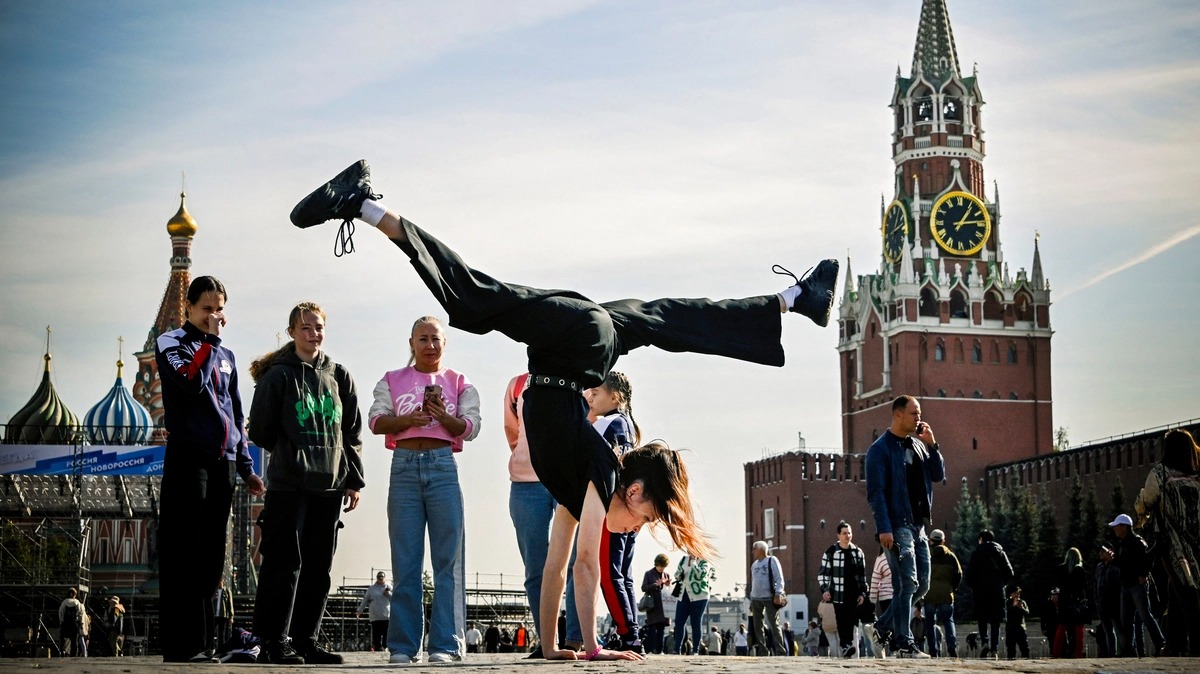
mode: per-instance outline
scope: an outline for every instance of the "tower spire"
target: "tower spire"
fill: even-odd
[[[943,82],[953,76],[961,76],[954,39],[945,0],[923,0],[912,65],[912,76],[916,78],[919,74],[934,82]]]
[[[1030,281],[1034,290],[1045,290],[1045,282],[1040,255],[1039,245],[1040,233],[1035,231],[1035,248]]]

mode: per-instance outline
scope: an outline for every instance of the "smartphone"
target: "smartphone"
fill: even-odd
[[[424,394],[426,399],[435,398],[440,398],[442,393],[442,387],[439,385],[428,385],[425,387]]]

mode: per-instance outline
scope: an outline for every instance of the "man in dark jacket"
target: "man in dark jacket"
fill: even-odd
[[[979,533],[977,547],[970,559],[966,574],[966,581],[974,593],[976,615],[978,620],[981,643],[980,657],[987,657],[998,652],[1000,623],[1004,621],[1006,597],[1005,586],[1013,577],[1013,570],[1010,562],[1002,547],[994,541],[994,533],[986,529]]]
[[[1132,531],[1132,519],[1127,514],[1119,514],[1110,525],[1118,539],[1116,563],[1120,571],[1121,587],[1121,621],[1119,630],[1123,655],[1129,656],[1133,654],[1134,634],[1134,617],[1135,611],[1153,641],[1157,655],[1166,647],[1165,639],[1155,618],[1150,609],[1148,585],[1151,563],[1148,548],[1143,538]]]
[[[933,483],[945,479],[945,462],[930,425],[922,420],[920,403],[913,396],[901,395],[892,401],[892,424],[869,447],[866,459],[866,479],[867,495],[881,546],[885,549],[892,572],[895,592],[892,602],[874,626],[877,643],[873,647],[890,648],[897,657],[928,658],[913,640],[909,615],[914,605],[927,592],[930,575],[928,539],[925,534],[925,526],[931,523]]]
[[[945,544],[945,534],[941,529],[934,529],[930,535],[931,578],[929,588],[925,596],[925,632],[928,645],[928,653],[933,657],[941,656],[935,625],[941,624],[949,657],[957,658],[957,643],[954,616],[954,593],[962,579],[962,570],[960,562],[954,554]]]

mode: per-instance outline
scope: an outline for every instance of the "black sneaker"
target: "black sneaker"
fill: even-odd
[[[842,658],[848,658],[853,657],[857,652],[857,648],[853,645],[848,645],[842,649]]]
[[[622,641],[617,650],[633,652],[641,655],[645,655],[645,650],[641,641],[637,639],[630,641]]]
[[[827,327],[834,299],[834,293],[839,271],[839,262],[835,259],[825,259],[801,279],[779,265],[774,265],[772,270],[777,274],[792,276],[803,291],[790,308],[790,311],[798,313],[807,317],[820,327]]]
[[[544,659],[544,655],[540,646],[533,649],[525,659]]]
[[[305,664],[305,659],[295,651],[288,639],[283,640],[265,643],[258,658],[259,663],[283,665],[301,665]]]
[[[298,641],[296,650],[303,659],[305,664],[339,665],[344,663],[344,658],[339,654],[325,650],[315,643],[311,642],[302,642]]]
[[[929,659],[931,656],[922,651],[914,644],[911,643],[906,646],[900,647],[893,652],[894,657],[900,658]]]
[[[876,622],[870,633],[873,648],[878,655],[879,653],[881,658],[886,658],[887,651],[891,649],[892,630],[881,627],[881,623]]]
[[[205,651],[201,651],[195,655],[187,659],[187,662],[192,663],[216,663],[220,661],[214,656],[212,652],[207,650]]]
[[[370,168],[364,159],[353,164],[298,202],[290,214],[291,222],[298,228],[308,228],[332,220],[339,219],[343,221],[339,230],[335,250],[336,257],[352,252],[354,248],[352,238],[354,231],[353,219],[361,215],[361,206],[366,199],[379,200],[383,196],[371,193]]]

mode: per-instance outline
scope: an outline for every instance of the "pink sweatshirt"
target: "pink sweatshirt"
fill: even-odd
[[[440,385],[447,412],[465,421],[466,429],[462,436],[454,436],[443,426],[434,419],[428,426],[409,428],[397,433],[390,433],[385,436],[385,448],[394,449],[398,440],[413,438],[443,439],[456,452],[461,452],[464,441],[473,440],[479,433],[481,420],[480,413],[480,396],[465,376],[447,368],[433,373],[421,372],[410,366],[387,372],[374,389],[374,401],[369,412],[368,426],[373,430],[378,418],[382,416],[395,416],[411,414],[423,404],[425,387],[429,385]]]

